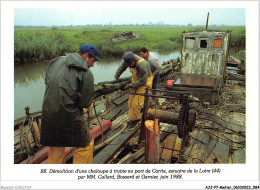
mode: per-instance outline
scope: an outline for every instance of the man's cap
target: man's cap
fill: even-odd
[[[97,61],[99,61],[98,54],[98,49],[97,51],[96,47],[89,45],[83,45],[79,47],[80,51],[87,53],[88,53],[94,57]]]
[[[131,52],[125,52],[122,58],[127,65],[128,66],[130,66],[135,59],[134,54]]]

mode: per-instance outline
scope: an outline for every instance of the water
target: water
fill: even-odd
[[[41,110],[45,87],[44,76],[45,78],[45,71],[48,65],[48,62],[41,63],[32,63],[21,65],[15,65],[15,69],[14,76],[15,74],[14,83],[14,119],[25,116],[25,112],[24,108],[29,105],[30,109],[30,112],[33,112]],[[100,61],[95,63],[94,67],[91,68],[92,74],[93,72],[95,84],[105,81],[109,81],[114,80],[114,75],[118,67],[122,61],[122,59],[101,59]],[[159,60],[162,63],[174,58],[180,57],[180,51],[173,52],[169,52],[162,54],[156,52],[152,52]],[[132,76],[128,68],[120,77],[125,77]]]

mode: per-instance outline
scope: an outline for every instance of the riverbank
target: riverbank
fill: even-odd
[[[151,51],[161,52],[168,51],[173,51],[182,47],[182,32],[186,31],[200,30],[205,28],[203,27],[140,27],[134,26],[132,27],[98,27],[88,28],[78,27],[30,28],[15,28],[15,33],[14,37],[15,43],[14,49],[15,47],[14,57],[15,63],[19,64],[27,62],[37,62],[51,59],[69,52],[73,52],[78,51],[78,47],[83,44],[90,44],[96,46],[99,51],[100,57],[103,58],[109,57],[118,58],[122,56],[125,51],[131,51],[137,53],[140,47],[145,46]],[[209,27],[209,29],[227,30],[231,30],[231,47],[237,47],[241,49],[245,49],[245,26],[227,26],[223,27]],[[137,36],[135,38],[113,42],[112,40],[115,35],[131,31]]]

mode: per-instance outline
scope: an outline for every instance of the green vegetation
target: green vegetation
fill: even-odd
[[[67,52],[71,52],[72,50],[71,48],[73,43],[70,42],[65,38],[63,33],[54,28],[50,30],[45,29],[43,30],[33,29],[35,30],[23,29],[15,30],[14,43],[14,57],[15,63],[34,62],[52,59],[53,58],[59,55],[63,55]]]
[[[52,28],[15,28],[15,62],[21,63],[26,62],[49,60],[60,55],[64,55],[66,53],[78,51],[78,46],[85,44],[90,44],[96,46],[99,51],[100,57],[121,57],[125,51],[132,51],[137,53],[140,47],[145,46],[151,51],[163,52],[164,51],[171,51],[182,47],[182,31],[190,31],[204,29],[204,27],[140,27],[134,26],[132,27],[116,27],[112,29],[102,27],[90,28]],[[242,49],[245,47],[245,27],[233,27],[209,27],[209,29],[227,30],[231,30],[231,47],[238,47]],[[118,42],[112,42],[113,35],[121,33],[131,31],[137,34],[139,38]]]

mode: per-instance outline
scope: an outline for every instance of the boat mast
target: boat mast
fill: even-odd
[[[209,17],[209,12],[208,12],[206,25],[206,31],[208,29],[208,25]]]

